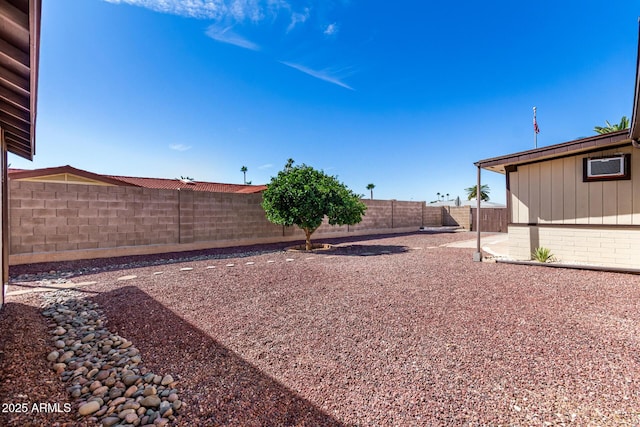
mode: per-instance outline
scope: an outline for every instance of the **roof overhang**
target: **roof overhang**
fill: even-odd
[[[35,129],[36,119],[38,71],[40,36],[41,10],[41,0],[1,0],[0,5],[0,126],[3,130],[4,136],[8,151],[27,159],[32,160],[35,153]]]
[[[476,166],[487,170],[505,174],[507,168],[520,165],[569,156],[605,149],[618,147],[631,144],[628,130],[614,132],[576,140],[568,142],[516,153],[498,157],[482,160],[475,163]]]

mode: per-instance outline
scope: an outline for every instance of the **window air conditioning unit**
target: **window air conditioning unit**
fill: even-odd
[[[592,158],[583,158],[583,181],[616,180],[626,180],[630,179],[630,154],[621,154],[619,155],[606,157]]]

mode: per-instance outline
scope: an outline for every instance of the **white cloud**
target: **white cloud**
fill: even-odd
[[[223,0],[104,0],[110,3],[119,4],[127,4],[135,6],[144,7],[159,12],[172,14],[196,18],[219,19],[229,13],[227,3]]]
[[[284,0],[103,0],[110,3],[117,4],[127,4],[147,8],[159,12],[194,18],[207,19],[214,19],[218,21],[237,22],[241,22],[248,20],[255,22],[262,21],[266,16],[276,14],[282,9],[291,10],[290,5]]]
[[[209,26],[206,32],[207,36],[217,41],[256,51],[260,50],[260,46],[241,36],[233,31],[231,26],[225,27],[221,27],[215,24]]]
[[[294,29],[296,25],[306,22],[310,15],[310,10],[309,8],[305,8],[303,12],[304,13],[292,12],[291,17],[291,21],[286,31],[288,33]]]
[[[302,65],[284,61],[280,61],[281,63],[311,76],[334,84],[350,90],[355,90],[337,77],[329,70],[314,70]]]
[[[323,33],[327,36],[331,36],[336,35],[339,29],[337,23],[328,24]]]
[[[265,164],[258,167],[259,170],[269,169],[273,168],[274,165],[270,163],[269,164]]]
[[[192,148],[191,146],[187,146],[183,144],[172,144],[168,146],[170,147],[169,148],[176,151],[186,151]]]

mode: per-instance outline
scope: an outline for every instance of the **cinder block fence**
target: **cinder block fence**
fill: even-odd
[[[265,243],[284,242],[304,239],[304,233],[296,227],[281,227],[268,222],[261,206],[262,194],[195,192],[188,190],[164,190],[135,187],[73,184],[11,180],[9,196],[10,222],[10,263],[15,264],[157,253]],[[443,213],[441,207],[429,207],[422,202],[387,200],[363,200],[368,207],[362,222],[353,226],[331,226],[324,223],[314,234],[314,238],[335,237],[415,231],[422,226],[439,226],[443,224]]]

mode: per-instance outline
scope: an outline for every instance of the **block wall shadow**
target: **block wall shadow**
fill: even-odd
[[[180,397],[188,406],[181,413],[180,425],[220,426],[326,426],[337,427],[345,425],[313,404],[245,360],[240,356],[177,315],[150,296],[136,287],[123,287],[110,292],[99,294],[91,299],[98,303],[107,316],[109,329],[132,341],[143,355],[143,365],[159,375],[171,374],[178,380]]]

